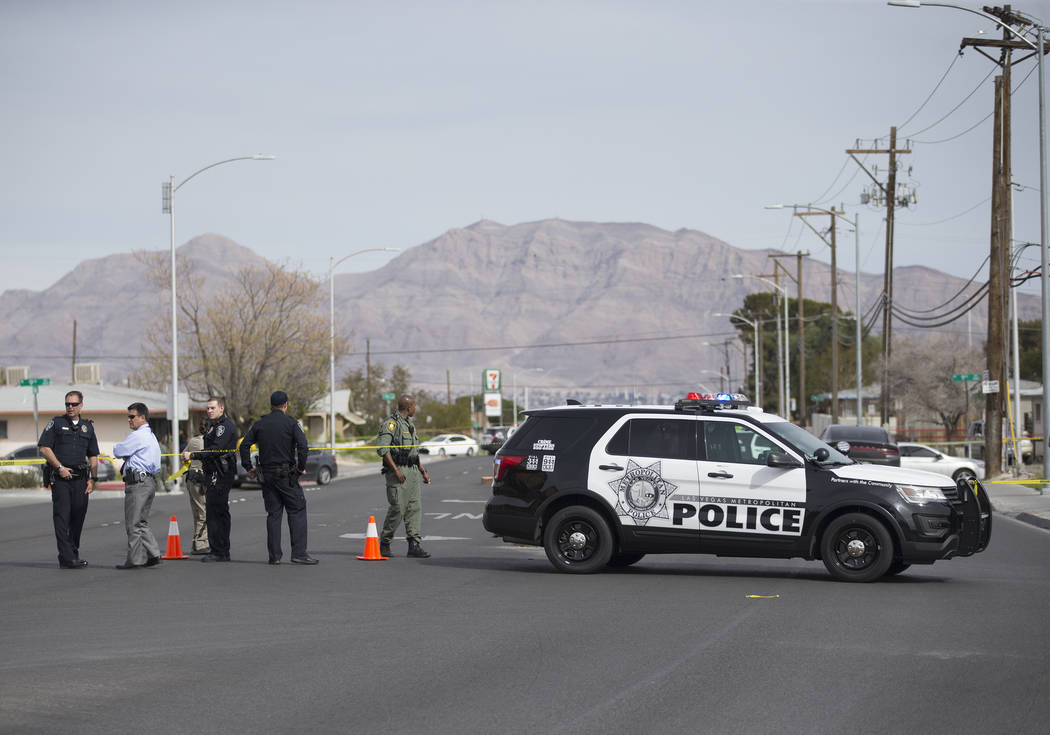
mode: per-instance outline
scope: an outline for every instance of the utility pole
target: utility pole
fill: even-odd
[[[805,383],[806,368],[804,334],[804,318],[803,277],[802,258],[811,255],[808,251],[798,251],[794,254],[773,254],[769,257],[776,259],[782,257],[796,257],[797,275],[794,279],[797,285],[798,300],[797,307],[798,342],[799,362],[799,403],[798,424],[803,427],[807,426],[808,404]]]
[[[895,126],[890,128],[890,144],[888,149],[873,148],[865,149],[859,147],[845,150],[874,182],[886,204],[886,239],[884,269],[883,310],[883,366],[881,384],[881,425],[885,427],[889,421],[889,368],[891,356],[891,341],[893,289],[894,210],[898,203],[907,206],[908,200],[906,191],[903,197],[899,196],[897,189],[897,155],[911,153],[910,149],[897,149],[897,130]],[[885,186],[856,158],[856,154],[887,154],[889,159],[889,170],[887,182]]]
[[[832,411],[831,422],[835,424],[839,423],[839,356],[837,282],[837,265],[836,228],[837,216],[845,214],[844,210],[836,211],[833,207],[830,211],[817,210],[813,211],[794,212],[795,216],[801,217],[803,222],[829,246],[831,254],[830,288],[831,292],[831,379]],[[820,216],[822,215],[830,216],[830,228],[829,237],[812,226],[806,218],[810,216]]]
[[[992,383],[991,387],[1000,386],[998,391],[985,393],[984,446],[987,477],[1001,473],[1002,431],[1002,388],[1005,375],[1005,324],[1010,296],[1009,266],[1008,261],[1012,236],[1011,210],[1012,206],[1011,172],[1012,166],[1011,119],[1011,66],[1032,56],[1031,54],[1012,62],[1012,49],[1030,51],[1029,45],[1012,39],[1010,32],[1002,28],[1002,39],[963,38],[960,44],[960,54],[965,47],[972,47],[1003,70],[994,80],[994,99],[993,163],[986,360],[986,380]],[[985,7],[984,11],[999,18],[1003,23],[1012,26],[1028,25],[1024,19],[1013,14],[1010,5],[999,7]],[[1000,50],[997,59],[983,50],[987,48]]]

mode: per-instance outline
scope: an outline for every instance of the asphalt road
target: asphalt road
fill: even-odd
[[[0,652],[0,732],[9,733],[487,733],[936,733],[1045,732],[1050,718],[1050,532],[999,517],[987,553],[912,569],[897,578],[863,586],[833,582],[818,562],[725,559],[703,556],[648,557],[628,570],[579,577],[554,573],[541,549],[512,546],[487,535],[480,522],[492,461],[478,457],[429,462],[434,483],[423,490],[428,560],[404,559],[405,542],[394,542],[399,557],[380,562],[358,562],[369,514],[381,523],[386,506],[378,474],[309,490],[310,552],[322,561],[317,567],[266,565],[264,513],[257,489],[234,490],[232,564],[168,561],[154,569],[115,571],[125,552],[120,500],[92,499],[81,550],[92,565],[81,572],[58,569],[48,503],[0,503]],[[186,495],[157,497],[152,524],[163,548],[170,515],[177,514],[185,540],[190,519]]]

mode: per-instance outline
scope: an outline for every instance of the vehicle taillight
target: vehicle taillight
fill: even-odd
[[[499,456],[497,455],[494,460],[493,482],[499,482],[503,480],[507,472],[510,468],[524,462],[525,456]]]

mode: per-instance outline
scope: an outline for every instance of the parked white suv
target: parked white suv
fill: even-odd
[[[898,442],[900,454],[900,465],[903,467],[934,472],[952,477],[956,481],[963,477],[971,478],[975,477],[981,480],[985,478],[985,461],[971,459],[963,457],[954,457],[943,453],[923,444],[904,442]]]

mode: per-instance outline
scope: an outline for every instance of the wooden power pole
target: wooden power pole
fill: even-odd
[[[867,149],[856,148],[845,150],[871,179],[880,190],[886,206],[886,240],[884,270],[883,309],[883,366],[881,384],[881,425],[886,426],[889,420],[889,367],[891,356],[891,343],[893,287],[894,210],[898,203],[906,204],[908,200],[899,203],[897,188],[897,155],[911,153],[910,149],[897,149],[897,127],[890,127],[890,144],[888,149],[871,148]],[[887,154],[889,159],[888,182],[884,185],[856,158],[856,154]]]
[[[1011,177],[1012,173],[1011,128],[1011,66],[1032,56],[1032,53],[1012,62],[1012,49],[1029,51],[1029,45],[1011,39],[1011,34],[1004,27],[1001,39],[979,38],[962,38],[959,51],[971,46],[1002,69],[1002,74],[994,79],[994,107],[992,201],[990,232],[990,246],[986,367],[983,386],[985,398],[984,447],[987,478],[1001,473],[1002,405],[1005,383],[1006,324],[1010,294],[1010,278],[1009,263],[1012,228],[1011,216],[1012,202]],[[1010,5],[983,9],[1009,25],[1024,25],[1025,21],[1012,13]],[[983,49],[999,49],[998,58],[989,54]]]

